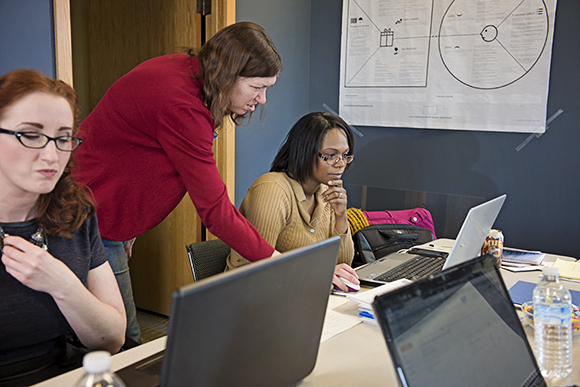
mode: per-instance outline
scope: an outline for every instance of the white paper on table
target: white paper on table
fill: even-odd
[[[349,301],[346,297],[342,296],[338,296],[332,295],[329,298],[328,302],[327,309],[335,309],[343,305]]]
[[[325,319],[320,342],[323,342],[361,323],[360,319],[356,316],[344,314],[340,313],[329,308],[326,312]]]
[[[524,265],[518,266],[504,265],[502,262],[501,268],[512,272],[536,271],[541,271],[543,267],[544,266],[532,265]]]

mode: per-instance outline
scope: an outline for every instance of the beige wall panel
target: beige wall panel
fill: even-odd
[[[138,307],[166,315],[170,314],[171,296],[175,288],[194,282],[185,246],[195,241],[201,241],[201,224],[189,195],[186,195],[179,205],[160,225],[138,237],[135,243],[133,256],[129,261],[135,301]]]
[[[69,0],[53,0],[55,39],[55,51],[56,73],[56,78],[63,81],[73,87],[72,47],[70,11],[70,4]]]

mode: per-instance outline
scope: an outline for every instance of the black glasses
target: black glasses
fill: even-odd
[[[354,159],[354,155],[326,155],[319,152],[318,155],[320,158],[328,164],[332,166],[336,164],[340,161],[344,161],[346,165],[347,164],[351,163]]]
[[[42,133],[32,132],[19,132],[3,129],[0,128],[0,133],[10,134],[15,136],[24,147],[34,149],[40,149],[45,147],[50,141],[54,141],[57,149],[61,151],[71,152],[78,148],[82,144],[82,139],[68,135],[53,137],[48,136]]]

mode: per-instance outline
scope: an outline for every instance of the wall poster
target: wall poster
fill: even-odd
[[[339,106],[339,114],[351,125],[540,133],[545,131],[546,113],[556,0],[343,0]]]

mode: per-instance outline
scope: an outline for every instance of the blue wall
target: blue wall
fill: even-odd
[[[46,76],[56,77],[53,26],[53,16],[52,0],[0,0],[0,75],[18,68],[32,68],[42,71]]]
[[[267,110],[260,126],[259,111],[247,127],[237,127],[236,132],[236,177],[235,202],[239,206],[249,187],[259,176],[269,171],[270,165],[278,149],[292,125],[307,112],[308,84],[308,52],[310,33],[310,0],[238,0],[236,4],[236,21],[252,21],[264,27],[280,53],[283,64],[283,71],[275,85],[267,90]]]
[[[506,192],[508,198],[495,224],[505,234],[506,245],[580,257],[580,249],[576,240],[580,232],[580,202],[577,198],[580,187],[580,158],[578,149],[580,144],[580,23],[580,0],[560,0],[557,7],[548,106],[548,117],[562,107],[564,113],[552,123],[549,130],[542,136],[534,139],[518,153],[515,149],[529,135],[514,133],[498,133],[377,127],[357,127],[365,136],[356,138],[356,161],[343,179],[349,188],[349,206],[358,207],[362,204],[355,188],[365,185],[404,191],[421,191],[451,196],[487,199]],[[262,0],[237,0],[237,20],[251,20],[265,26],[281,53],[285,69],[278,82],[268,93],[268,110],[263,130],[255,118],[248,129],[238,127],[236,146],[236,204],[240,203],[247,189],[258,176],[266,172],[287,131],[299,117],[311,111],[323,111],[323,102],[336,111],[338,107],[338,93],[342,0]],[[396,209],[387,202],[380,207],[367,210]],[[454,215],[461,221],[464,213]],[[436,213],[439,208],[429,208]]]
[[[557,5],[549,94],[548,117],[562,107],[564,113],[551,124],[549,130],[539,138],[535,138],[518,153],[515,149],[529,134],[410,129],[378,127],[357,127],[365,136],[357,139],[356,160],[344,179],[350,188],[365,185],[401,190],[411,190],[463,196],[475,196],[487,199],[506,192],[508,198],[494,226],[504,231],[506,245],[580,257],[580,248],[577,239],[580,234],[580,203],[578,199],[580,188],[580,127],[580,23],[580,1],[560,0]],[[342,1],[312,0],[310,49],[309,110],[319,110],[324,102],[334,109],[338,109],[338,88]],[[356,196],[349,192],[349,206],[360,206]]]

